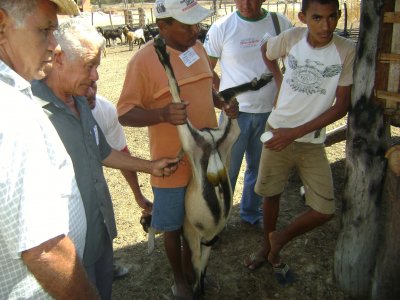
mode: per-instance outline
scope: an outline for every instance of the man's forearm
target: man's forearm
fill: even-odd
[[[140,199],[138,198],[142,197],[142,193],[140,189],[140,186],[138,180],[137,172],[129,171],[121,169],[121,172],[124,177],[129,185],[135,197],[135,199]],[[129,155],[131,155],[129,150],[127,146],[125,148],[120,151]]]
[[[143,172],[151,174],[152,168],[151,161],[135,157],[117,150],[112,149],[111,153],[103,160],[103,164],[108,167],[119,169],[127,170],[135,172]]]
[[[162,122],[161,109],[147,110],[137,107],[134,108],[123,115],[119,116],[118,120],[123,126],[138,127],[142,127],[154,125],[159,123]]]
[[[31,273],[32,273],[41,285],[50,295],[56,299],[100,299],[96,290],[90,282],[82,265],[78,258],[74,245],[68,237],[62,236],[58,236],[34,248],[27,250],[22,253],[22,259]]]

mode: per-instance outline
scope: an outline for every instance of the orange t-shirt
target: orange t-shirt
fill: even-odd
[[[128,64],[124,86],[117,106],[118,114],[123,115],[136,106],[145,109],[152,109],[164,107],[173,100],[169,91],[168,80],[165,71],[158,58],[152,42],[150,42],[135,55]],[[218,126],[212,96],[212,72],[207,55],[201,43],[198,42],[192,47],[200,58],[187,68],[179,57],[181,52],[167,46],[167,51],[170,55],[170,61],[179,86],[181,99],[190,103],[187,107],[188,118],[195,128],[214,128]],[[152,160],[164,157],[176,157],[180,150],[181,146],[176,126],[169,123],[163,122],[149,127],[150,151]],[[151,186],[165,188],[182,187],[187,185],[191,176],[189,160],[185,157],[174,174],[169,177],[151,177]]]

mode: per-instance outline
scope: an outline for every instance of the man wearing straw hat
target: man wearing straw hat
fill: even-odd
[[[80,261],[85,247],[86,219],[82,201],[76,182],[71,161],[56,131],[39,106],[34,102],[29,81],[43,78],[52,64],[54,51],[57,45],[52,31],[58,27],[57,14],[77,15],[79,11],[73,0],[0,0],[0,95],[0,193],[0,299],[99,299],[98,294],[87,278],[85,271]]]

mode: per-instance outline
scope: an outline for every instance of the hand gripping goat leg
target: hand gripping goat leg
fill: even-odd
[[[216,240],[218,234],[225,226],[232,208],[232,191],[230,181],[228,177],[228,166],[230,159],[231,147],[241,132],[235,119],[229,119],[224,112],[220,127],[213,129],[207,128],[199,130],[193,127],[189,120],[185,124],[177,126],[178,132],[184,153],[188,156],[192,170],[192,177],[186,191],[185,200],[185,218],[183,228],[184,236],[188,243],[192,253],[192,263],[195,274],[194,293],[197,298],[203,290],[203,282],[212,243]],[[181,103],[178,84],[171,65],[164,40],[160,38],[155,38],[154,47],[161,63],[165,69],[173,102]],[[255,79],[248,83],[220,92],[219,95],[225,102],[236,101],[236,95],[249,90],[257,90],[271,81],[272,75],[264,74],[260,80]]]

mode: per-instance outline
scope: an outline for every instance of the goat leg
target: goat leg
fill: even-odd
[[[254,91],[258,90],[263,87],[267,84],[272,81],[273,77],[272,73],[263,73],[260,78],[260,79],[255,78],[251,81],[237,86],[226,89],[218,93],[218,96],[224,100],[224,101],[229,103],[231,101],[237,96],[242,93],[248,91]]]

